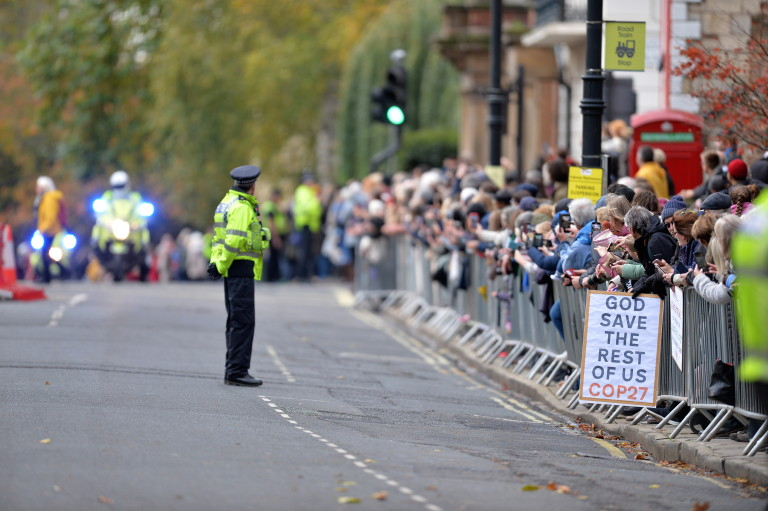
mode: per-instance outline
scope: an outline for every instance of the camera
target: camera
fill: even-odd
[[[571,218],[570,214],[562,214],[559,219],[559,224],[560,228],[564,231],[566,231],[570,228],[571,222]]]

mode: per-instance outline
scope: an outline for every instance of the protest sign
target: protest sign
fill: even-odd
[[[580,402],[624,404],[638,406],[656,406],[662,319],[662,301],[657,295],[640,295],[635,299],[628,293],[610,293],[599,291],[589,291],[587,298],[587,312],[584,329],[580,394]]]
[[[668,292],[670,309],[670,335],[671,355],[679,369],[683,371],[683,291],[675,286],[669,288],[670,292]]]

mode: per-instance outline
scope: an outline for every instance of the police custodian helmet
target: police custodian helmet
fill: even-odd
[[[230,176],[238,186],[245,186],[250,185],[257,180],[261,173],[261,168],[251,165],[245,165],[237,167],[230,171]]]

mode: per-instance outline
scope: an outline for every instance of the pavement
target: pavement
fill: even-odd
[[[633,426],[622,417],[611,423],[607,423],[607,417],[600,413],[591,413],[582,406],[572,409],[567,408],[571,395],[564,401],[555,395],[559,387],[554,383],[546,386],[529,379],[525,375],[517,374],[496,364],[483,363],[471,347],[471,342],[459,347],[458,335],[451,338],[441,338],[424,326],[415,328],[407,321],[411,318],[402,315],[395,307],[378,311],[389,316],[414,335],[429,343],[445,355],[449,354],[462,365],[486,376],[508,390],[522,394],[544,406],[576,421],[595,425],[595,429],[620,437],[629,442],[636,442],[658,461],[681,462],[761,486],[768,486],[768,454],[763,449],[751,458],[742,454],[746,444],[723,438],[715,438],[708,442],[701,442],[695,434],[687,427],[674,439],[667,438],[675,426],[667,426],[661,430],[655,429],[655,425],[642,423]]]

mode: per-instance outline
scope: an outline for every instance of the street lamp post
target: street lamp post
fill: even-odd
[[[487,92],[487,101],[489,109],[489,113],[487,121],[489,129],[489,165],[494,166],[499,166],[501,161],[501,144],[506,118],[507,93],[501,89],[501,44],[502,10],[501,0],[492,0],[491,21],[492,25],[490,50],[491,78],[490,88]]]
[[[583,118],[582,166],[596,168],[601,167],[601,132],[602,118],[605,107],[603,99],[603,84],[605,79],[601,65],[602,53],[602,26],[603,0],[588,0],[587,9],[586,62],[586,73],[582,76],[584,93],[580,106]]]

